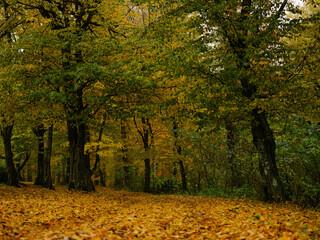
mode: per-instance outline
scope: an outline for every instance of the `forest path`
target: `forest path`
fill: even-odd
[[[0,185],[0,239],[275,239],[320,239],[320,213],[309,209],[304,209],[292,204],[268,204],[256,201],[233,199],[221,199],[205,197],[160,195],[155,195],[122,191],[115,191],[111,189],[98,187],[96,192],[90,193],[68,191],[66,187],[57,187],[54,191],[28,185],[19,189]]]

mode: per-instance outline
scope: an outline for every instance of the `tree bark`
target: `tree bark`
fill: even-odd
[[[145,169],[145,177],[144,192],[149,193],[151,192],[151,169],[150,158],[146,158],[144,159]]]
[[[121,137],[123,144],[121,151],[122,151],[122,163],[124,164],[123,168],[124,172],[124,185],[128,187],[130,185],[131,179],[129,161],[128,156],[127,137],[127,129],[126,124],[122,119],[121,122]]]
[[[142,129],[140,130],[135,119],[135,117],[133,120],[138,132],[141,137],[146,155],[150,154],[149,153],[150,148],[153,143],[153,135],[151,125],[149,119],[145,117],[142,117],[141,120],[142,125]],[[144,192],[149,193],[151,192],[151,163],[150,158],[146,156],[144,160],[145,169],[144,184]],[[150,144],[149,142],[149,138],[151,138]]]
[[[45,151],[44,156],[44,168],[43,170],[44,174],[44,178],[43,187],[49,188],[50,189],[54,189],[52,184],[51,169],[50,165],[52,152],[52,147],[53,129],[53,125],[49,125],[51,126],[47,129],[47,138]]]
[[[44,184],[44,136],[45,130],[43,124],[39,124],[36,128],[33,128],[33,131],[36,136],[37,136],[38,142],[38,154],[37,177],[34,184],[37,185],[43,186]]]
[[[69,164],[68,162],[69,168],[69,173],[67,173],[68,175],[69,185],[69,189],[71,189],[75,188],[75,161],[76,151],[78,136],[76,124],[77,123],[73,120],[67,120],[68,137],[69,145],[69,160],[68,158]]]
[[[91,177],[90,160],[85,154],[86,132],[86,127],[84,122],[80,122],[78,125],[78,136],[75,155],[75,174],[74,172],[75,178],[75,189],[86,191],[95,191],[94,186]]]
[[[4,146],[5,156],[6,165],[8,173],[8,178],[7,183],[10,187],[11,186],[19,187],[19,182],[17,173],[14,165],[13,158],[13,154],[12,150],[11,141],[12,132],[14,124],[12,124],[2,128],[1,134],[3,139]]]
[[[17,172],[19,181],[23,181],[24,179],[21,173],[22,169],[23,169],[30,158],[31,154],[32,153],[26,153],[25,158],[22,164],[20,166],[20,162],[18,167],[17,165]]]
[[[180,159],[178,162],[180,170],[181,179],[182,183],[182,190],[184,191],[188,191],[187,185],[186,174],[184,164],[182,160]],[[182,149],[180,145],[178,143],[178,125],[175,119],[173,119],[173,131],[175,140],[175,144],[176,150],[179,156],[181,157],[182,155]]]
[[[256,106],[251,112],[251,130],[253,138],[253,142],[258,152],[259,158],[259,168],[264,184],[265,200],[278,202],[282,200],[284,191],[279,176],[275,158],[275,153],[276,147],[274,138],[267,119],[265,111]],[[252,74],[252,71],[249,57],[247,54],[248,47],[246,41],[250,33],[250,32],[247,28],[247,23],[246,21],[251,14],[253,1],[251,0],[243,0],[241,6],[240,16],[239,20],[241,24],[238,30],[234,36],[227,34],[225,36],[233,50],[234,55],[238,57],[238,61],[237,66],[240,72],[245,73],[241,76],[240,80],[242,87],[242,95],[251,101],[253,101],[256,97],[257,87],[252,80],[256,77]],[[273,17],[274,20],[277,20],[283,11],[288,1],[285,0],[277,12]],[[264,31],[271,32],[279,27],[275,24],[270,24],[268,28]],[[226,28],[228,26],[224,26],[225,33],[228,32]],[[258,44],[254,46],[258,48]]]
[[[95,161],[94,166],[91,171],[92,176],[96,171],[98,169],[100,170],[100,155],[98,153],[100,149],[100,145],[99,145],[98,145],[95,153]],[[103,119],[102,125],[99,131],[98,142],[97,140],[98,144],[99,144],[102,140],[103,132],[106,120],[106,114],[104,114]],[[101,174],[101,170],[100,172],[99,170],[99,174]],[[100,178],[101,180],[101,175]],[[101,183],[100,184],[101,186]]]
[[[259,158],[259,170],[263,180],[264,195],[265,201],[280,202],[284,197],[284,192],[281,180],[278,173],[278,169],[276,165],[276,161],[275,156],[276,146],[273,134],[267,121],[267,119],[264,111],[258,108],[252,109],[252,114],[253,118],[251,122],[252,132],[253,138],[253,142],[258,152]]]
[[[68,134],[70,149],[70,176],[69,189],[74,189],[86,191],[94,191],[94,187],[93,183],[91,179],[90,158],[86,157],[85,154],[86,132],[86,128],[85,124],[82,119],[81,121],[69,121],[68,128]]]
[[[85,146],[87,139],[87,128],[85,123],[86,119],[84,115],[83,90],[84,89],[80,88],[74,92],[74,98],[71,103],[73,107],[70,109],[69,115],[70,119],[67,121],[68,129],[68,135],[70,150],[70,178],[69,189],[74,189],[86,191],[95,191],[94,185],[91,179],[92,175],[90,165],[90,159],[85,153]]]
[[[236,145],[235,139],[235,135],[234,131],[235,131],[233,123],[228,119],[225,120],[225,125],[227,132],[227,140],[228,156],[229,170],[230,174],[229,177],[229,181],[227,181],[227,185],[232,188],[233,187],[239,187],[242,185],[241,178],[241,173],[239,170],[239,166],[237,163],[237,158],[235,154],[235,143]]]

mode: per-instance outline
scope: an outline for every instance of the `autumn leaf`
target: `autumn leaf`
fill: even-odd
[[[69,191],[64,187],[57,187],[56,191],[49,190],[38,187],[28,185],[20,189],[2,186],[0,188],[0,239],[7,239],[116,239],[251,239],[315,239],[320,237],[320,216],[319,212],[301,208],[292,204],[268,204],[257,201],[221,199],[189,196],[163,196],[121,191],[115,191],[111,189],[101,187],[92,193]]]

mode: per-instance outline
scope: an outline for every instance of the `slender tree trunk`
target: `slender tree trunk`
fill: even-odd
[[[233,123],[229,120],[227,118],[225,121],[225,125],[227,132],[227,142],[228,154],[229,172],[230,172],[229,176],[229,180],[226,184],[230,187],[238,187],[242,185],[241,180],[241,173],[239,170],[239,166],[237,163],[237,158],[235,154],[235,143],[236,145],[235,139],[235,135],[234,131],[235,131]]]
[[[52,152],[52,147],[53,129],[53,125],[51,125],[47,130],[47,139],[44,157],[44,181],[43,186],[50,189],[53,189],[51,173],[51,169],[50,165]]]
[[[142,132],[143,137],[143,141],[145,153],[148,155],[149,153],[151,142],[149,145],[149,139],[151,132],[151,126],[148,118],[142,117],[141,122],[142,120],[143,130],[143,134]],[[147,157],[144,159],[145,171],[145,177],[144,192],[149,193],[151,192],[151,162],[149,157]]]
[[[101,169],[101,166],[99,166],[99,170],[100,182],[100,186],[106,187],[106,176],[105,169]]]
[[[140,130],[136,122],[135,118],[134,117],[134,122],[138,132],[141,137],[146,155],[150,154],[149,153],[150,148],[153,143],[153,135],[151,125],[149,119],[145,117],[142,117],[141,120],[142,125],[142,129]],[[149,193],[151,192],[151,163],[150,159],[147,155],[144,160],[145,169],[144,184],[144,192]],[[149,144],[149,137],[151,137],[151,141]]]
[[[127,140],[127,133],[126,124],[122,119],[121,122],[121,137],[123,144],[121,151],[122,151],[122,163],[124,164],[123,168],[124,172],[124,185],[128,187],[129,186],[131,181],[130,170],[128,155]]]
[[[44,136],[45,130],[43,124],[39,124],[36,128],[33,129],[34,134],[37,136],[38,142],[38,164],[37,173],[37,177],[34,184],[43,186],[44,184]]]
[[[6,165],[8,173],[8,178],[7,183],[10,187],[11,186],[19,187],[19,182],[18,177],[14,164],[13,159],[13,155],[11,143],[11,139],[13,127],[14,125],[12,124],[7,126],[6,126],[2,129],[1,133],[3,140],[4,145],[5,157]]]
[[[144,192],[149,193],[151,192],[151,169],[150,158],[146,158],[144,159],[145,169],[145,177]]]
[[[64,184],[66,184],[66,185],[70,183],[70,154],[69,157],[68,156],[66,160],[66,164],[65,177]],[[70,153],[70,149],[69,152]]]
[[[69,150],[69,172],[68,176],[69,184],[69,189],[71,189],[75,188],[75,169],[76,161],[75,159],[76,155],[76,151],[78,136],[76,122],[72,120],[68,120],[67,123],[68,132]]]
[[[178,162],[180,170],[181,177],[182,183],[182,189],[183,191],[187,191],[188,190],[187,185],[186,174],[184,164],[181,158]],[[173,131],[175,140],[175,144],[176,150],[179,156],[182,157],[182,149],[180,145],[178,143],[178,125],[175,119],[173,119]]]
[[[284,192],[281,180],[278,173],[278,169],[276,165],[276,161],[275,156],[276,146],[273,134],[267,121],[266,116],[264,111],[256,107],[252,112],[253,118],[251,122],[253,139],[253,142],[258,152],[259,158],[259,170],[261,175],[263,179],[265,196],[264,200],[269,201],[275,201],[277,202],[283,200],[284,196]]]
[[[19,181],[23,181],[24,179],[21,173],[21,172],[30,158],[31,154],[30,153],[26,153],[25,159],[24,159],[22,164],[20,166],[20,162],[18,167],[17,165],[17,172]]]
[[[96,171],[97,170],[98,170],[100,178],[100,182],[99,185],[104,187],[106,186],[105,177],[105,171],[103,171],[101,170],[100,157],[99,153],[100,147],[100,145],[98,145],[96,151],[95,156],[95,161],[93,169],[91,170],[91,174],[94,175]],[[98,142],[98,144],[102,141],[103,132],[106,120],[106,114],[104,114],[103,119],[102,125],[99,131]]]

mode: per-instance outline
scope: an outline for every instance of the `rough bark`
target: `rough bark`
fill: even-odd
[[[265,197],[264,201],[275,201],[277,202],[283,200],[284,196],[283,186],[278,173],[278,169],[276,165],[276,161],[275,156],[276,146],[273,134],[267,121],[266,115],[264,111],[258,108],[252,109],[253,118],[251,122],[252,132],[253,138],[253,142],[258,152],[259,158],[259,170],[261,175],[263,179]]]
[[[53,125],[51,125],[47,130],[47,137],[46,146],[44,154],[44,167],[43,171],[44,177],[44,181],[42,186],[51,189],[53,189],[51,173],[51,169],[50,165],[52,152],[52,148],[53,130]]]
[[[275,201],[277,202],[282,200],[284,191],[279,176],[275,158],[275,153],[276,147],[274,137],[267,121],[266,112],[258,107],[251,111],[251,130],[253,138],[253,142],[257,150],[259,157],[259,168],[264,184],[264,199],[268,201]],[[250,15],[252,10],[252,0],[243,0],[242,2],[240,16],[242,17],[239,19],[242,24],[236,35],[233,37],[229,35],[225,36],[229,40],[229,44],[233,49],[234,53],[238,58],[237,66],[240,72],[246,73],[241,76],[240,80],[242,87],[242,95],[251,101],[252,101],[256,98],[257,88],[253,82],[254,74],[253,76],[249,58],[247,55],[247,49],[246,40],[250,33],[246,25],[246,21]],[[272,18],[275,22],[279,18],[287,3],[287,1],[285,0],[282,4],[280,8]],[[277,27],[277,24],[270,24],[266,31],[276,31]],[[259,45],[255,45],[255,47],[259,47]]]
[[[13,159],[13,155],[11,143],[11,139],[13,127],[14,125],[12,124],[10,125],[8,125],[2,128],[1,134],[3,139],[5,155],[5,160],[8,173],[7,185],[12,186],[19,187],[19,184],[18,175],[14,165]]]
[[[94,191],[94,186],[91,178],[90,159],[85,156],[86,131],[85,122],[81,121],[69,121],[68,128],[68,136],[70,148],[70,176],[69,189],[74,189],[86,191]]]
[[[85,156],[86,130],[85,124],[84,122],[80,122],[77,128],[78,132],[78,136],[75,154],[75,162],[74,171],[75,189],[86,191],[95,191],[94,186],[92,181],[91,178],[90,159]]]
[[[45,130],[43,124],[39,124],[36,128],[33,128],[33,131],[36,136],[37,136],[38,144],[38,156],[37,173],[37,177],[34,184],[43,186],[44,184],[44,136]]]

